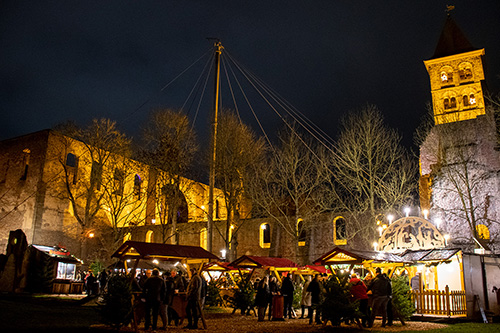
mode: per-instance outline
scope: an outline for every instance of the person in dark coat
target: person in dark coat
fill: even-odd
[[[387,305],[390,298],[392,294],[392,287],[390,281],[387,276],[383,274],[379,266],[376,270],[376,277],[372,280],[367,289],[368,291],[372,290],[373,298],[371,320],[368,327],[372,327],[375,318],[377,314],[382,315],[382,327],[386,327],[387,311]]]
[[[95,289],[96,289],[95,286],[97,280],[92,271],[89,271],[89,273],[85,280],[85,284],[87,293],[87,296],[91,296],[96,294]]]
[[[267,276],[260,280],[258,285],[257,288],[257,292],[255,300],[255,304],[258,308],[258,321],[264,321],[265,317],[265,312],[269,301],[270,291],[268,283],[268,278]]]
[[[294,318],[292,304],[293,306],[294,286],[292,280],[289,272],[286,277],[283,280],[282,285],[281,292],[284,297],[284,318],[290,318],[290,319]]]
[[[160,306],[160,316],[163,324],[163,328],[165,331],[167,327],[172,319],[171,309],[170,306],[172,305],[174,293],[174,284],[173,279],[170,275],[170,273],[162,275],[164,279],[165,285],[165,295]]]
[[[314,278],[309,284],[307,291],[311,293],[311,308],[310,306],[308,310],[309,320],[309,324],[313,324],[313,320],[314,312],[316,312],[315,321],[317,324],[321,324],[320,314],[318,308],[320,303],[321,285],[319,278],[320,274],[316,274]]]
[[[152,329],[156,330],[157,326],[158,316],[161,302],[165,296],[165,285],[163,279],[159,275],[159,269],[154,269],[151,276],[145,281],[143,291],[145,295],[146,300],[145,307],[145,329],[148,330],[151,324],[151,315],[152,317]]]
[[[187,290],[187,300],[186,313],[188,320],[188,325],[183,328],[191,329],[198,329],[199,310],[201,310],[200,305],[202,285],[202,281],[195,268],[191,268],[191,279],[188,285]]]

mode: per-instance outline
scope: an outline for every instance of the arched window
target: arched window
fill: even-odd
[[[333,228],[334,244],[337,245],[343,245],[347,244],[346,233],[346,222],[344,218],[340,216],[334,219],[333,224]]]
[[[304,228],[303,219],[298,219],[297,222],[297,230],[298,242],[298,246],[305,246],[306,240],[306,232]]]
[[[471,105],[475,105],[476,103],[476,101],[475,96],[472,92],[469,97],[469,101]]]
[[[235,228],[234,224],[233,226],[232,224],[229,229],[228,239],[229,243],[229,249],[231,249],[232,245],[231,246],[232,242],[233,232]]]
[[[444,108],[445,110],[450,108],[449,100],[450,99],[446,98],[444,100]]]
[[[124,177],[125,179],[124,173],[123,171],[117,168],[115,168],[114,173],[114,190],[113,194],[120,195],[120,196],[123,195],[124,183]]]
[[[154,231],[150,230],[146,233],[146,237],[145,242],[150,243],[154,242],[153,241],[153,232]]]
[[[481,224],[477,224],[476,227],[477,234],[480,239],[488,240],[490,239],[490,235],[489,228],[485,225]]]
[[[440,73],[440,77],[441,83],[445,85],[449,84],[453,82],[453,68],[450,66],[445,66],[441,69]]]
[[[463,103],[464,107],[469,106],[469,97],[468,95],[464,95],[463,98]]]
[[[29,148],[25,148],[23,151],[23,166],[24,166],[22,175],[20,179],[21,180],[25,180],[27,179],[28,171],[29,167],[30,155],[31,152]]]
[[[473,79],[472,66],[470,63],[461,63],[459,66],[459,72],[460,80],[463,81],[467,81]]]
[[[141,197],[141,187],[142,181],[139,175],[137,173],[134,178],[134,194],[135,198],[139,200]]]
[[[446,82],[448,80],[448,76],[446,72],[441,72],[441,80],[442,82]]]
[[[74,154],[70,153],[68,153],[66,157],[66,169],[68,176],[69,180],[74,184],[76,184],[77,180],[78,163],[78,159]]]
[[[450,102],[450,108],[452,108],[452,109],[457,107],[457,102],[455,97],[451,97]]]
[[[220,218],[220,211],[219,200],[215,200],[215,218],[218,219]]]
[[[259,235],[259,239],[260,247],[263,248],[270,248],[271,240],[271,229],[269,224],[267,223],[262,223],[260,226]]]
[[[127,233],[124,235],[123,242],[125,242],[129,240],[131,240],[132,236],[130,232],[128,233]]]
[[[208,250],[207,247],[208,247],[207,242],[207,228],[202,228],[200,231],[200,247],[201,247],[206,250]]]

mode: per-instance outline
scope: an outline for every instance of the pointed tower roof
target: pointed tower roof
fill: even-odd
[[[452,17],[448,14],[434,54],[431,59],[439,58],[451,55],[458,54],[471,51],[476,50],[465,36]]]

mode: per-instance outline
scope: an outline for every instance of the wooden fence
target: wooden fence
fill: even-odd
[[[440,315],[443,316],[466,316],[467,313],[466,308],[466,300],[465,291],[450,291],[447,285],[444,290],[440,290],[412,291],[412,299],[416,308],[416,314]]]

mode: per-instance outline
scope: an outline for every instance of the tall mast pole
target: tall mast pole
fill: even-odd
[[[210,164],[209,187],[208,219],[207,226],[207,249],[210,253],[213,250],[212,245],[213,231],[214,219],[213,221],[214,213],[214,198],[215,176],[216,154],[217,123],[218,121],[219,94],[220,82],[220,58],[223,48],[220,41],[217,39],[214,45],[215,51],[215,71],[214,102],[211,137],[211,153]]]

